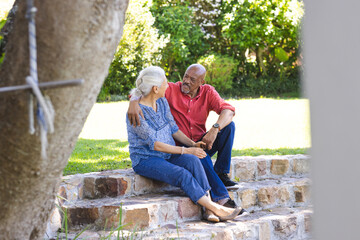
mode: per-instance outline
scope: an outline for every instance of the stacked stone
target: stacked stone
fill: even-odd
[[[201,208],[191,202],[180,189],[139,176],[130,169],[109,171],[98,173],[81,174],[64,177],[60,187],[58,204],[66,211],[70,229],[74,231],[79,231],[89,225],[91,230],[85,231],[80,238],[97,239],[112,233],[107,230],[118,228],[120,222],[123,227],[121,233],[139,239],[168,239],[172,238],[189,239],[310,239],[310,220],[312,212],[309,194],[310,181],[308,177],[310,156],[300,155],[284,156],[236,157],[232,158],[231,177],[239,182],[239,189],[229,193],[237,204],[247,209],[251,214],[246,217],[239,217],[232,221],[217,223],[209,223],[201,220]],[[61,222],[61,215],[55,208],[48,226],[48,235],[52,235]],[[114,238],[118,237],[115,232]]]

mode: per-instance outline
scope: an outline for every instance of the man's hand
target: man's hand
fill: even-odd
[[[202,141],[198,141],[200,142],[196,142],[193,146],[194,147],[200,148],[204,150],[206,149],[206,143]]]
[[[202,141],[206,143],[207,149],[208,150],[212,149],[213,144],[215,141],[218,133],[218,129],[214,128],[211,128],[202,139]]]
[[[137,100],[132,100],[134,101],[130,101],[128,111],[128,117],[131,125],[135,126],[133,127],[140,126],[140,120],[139,113],[143,119],[145,119],[142,111],[139,105],[139,101]]]

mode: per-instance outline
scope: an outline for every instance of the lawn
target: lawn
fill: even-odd
[[[305,99],[279,100],[277,99],[249,99],[247,100],[232,100],[228,101],[236,108],[236,116],[233,118],[236,126],[236,131],[232,156],[249,155],[247,156],[301,154],[305,153],[311,146],[309,110],[309,101]],[[127,136],[125,118],[128,105],[127,100],[122,102],[104,103],[99,103],[95,104],[90,113],[74,150],[64,171],[64,175],[131,167],[131,163],[129,158]],[[207,124],[208,129],[217,120],[217,115],[212,112],[209,116]]]

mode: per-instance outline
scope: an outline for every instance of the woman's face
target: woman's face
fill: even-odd
[[[168,82],[165,76],[164,79],[164,80],[161,85],[158,89],[158,93],[160,98],[165,96],[166,89],[168,88]]]

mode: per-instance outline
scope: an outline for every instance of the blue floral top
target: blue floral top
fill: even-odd
[[[164,143],[175,146],[175,144],[172,134],[176,133],[179,129],[170,111],[170,108],[165,97],[156,100],[157,108],[157,113],[151,107],[140,104],[140,108],[142,109],[145,119],[145,120],[140,116],[141,125],[136,127],[130,124],[128,116],[126,118],[128,137],[130,156],[132,163],[133,168],[142,160],[147,159],[150,157],[160,157],[166,159],[170,158],[171,154],[159,152],[154,150],[154,145],[156,141]]]

